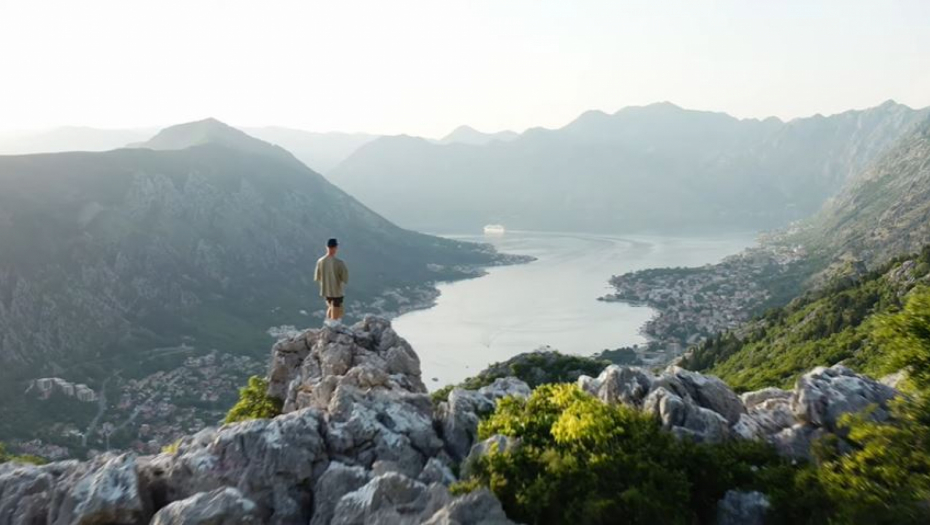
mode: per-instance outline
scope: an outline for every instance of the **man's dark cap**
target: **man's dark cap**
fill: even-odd
[[[336,238],[330,238],[327,242],[327,247],[331,248],[336,247],[338,246],[338,242]]]

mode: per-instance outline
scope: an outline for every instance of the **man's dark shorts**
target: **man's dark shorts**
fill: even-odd
[[[326,300],[327,304],[333,307],[338,308],[343,307],[344,297],[327,297]]]

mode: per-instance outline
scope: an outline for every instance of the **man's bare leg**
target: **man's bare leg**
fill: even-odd
[[[332,307],[333,313],[333,319],[336,321],[341,321],[342,318],[344,314],[344,308],[341,306],[337,307]]]

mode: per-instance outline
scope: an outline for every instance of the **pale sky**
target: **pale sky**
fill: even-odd
[[[739,117],[793,117],[873,106],[891,98],[914,107],[930,106],[930,1],[784,0],[727,1],[445,0],[209,0],[0,0],[0,131],[70,125],[129,127],[173,124],[212,116],[239,126],[278,125],[318,131],[340,130],[441,136],[462,123],[487,131],[562,126],[589,108],[612,112],[622,107],[667,100],[689,108],[724,111]]]

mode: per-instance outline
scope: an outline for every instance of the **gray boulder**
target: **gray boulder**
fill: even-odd
[[[416,523],[430,501],[430,494],[426,485],[401,474],[392,472],[376,477],[359,489],[344,496],[339,500],[333,512],[332,525],[359,525],[369,523]]]
[[[661,386],[652,391],[643,402],[643,410],[656,416],[662,423],[663,427],[680,437],[689,438],[699,442],[716,443],[724,441],[730,437],[730,430],[726,419],[721,415],[709,409],[699,406],[689,397],[682,398]]]
[[[520,440],[516,439],[500,434],[496,434],[482,441],[475,443],[472,447],[468,455],[461,463],[461,472],[464,477],[468,477],[473,469],[476,462],[482,457],[487,455],[493,451],[501,453],[510,452],[520,445]]]
[[[425,521],[423,525],[513,525],[512,521],[507,518],[498,500],[486,489],[480,489],[451,501],[441,508]]]
[[[93,524],[130,525],[143,520],[144,510],[143,502],[140,496],[135,456],[126,454],[116,456],[104,454],[84,463],[73,464],[57,481],[51,492],[48,515],[48,523],[52,525]]]
[[[157,506],[190,497],[200,492],[210,492],[221,487],[235,487],[246,498],[256,503],[259,516],[267,523],[308,522],[311,517],[309,511],[313,497],[312,488],[328,462],[320,413],[311,408],[267,420],[254,420],[203,431],[180,441],[177,453],[161,455],[146,459],[140,466],[140,475]]]
[[[764,525],[766,513],[771,505],[765,495],[757,491],[747,492],[729,490],[718,504],[717,511],[717,525]]]
[[[845,431],[838,424],[841,416],[848,413],[858,413],[868,408],[873,409],[870,416],[873,420],[882,421],[888,418],[888,402],[898,394],[896,390],[875,380],[859,375],[842,365],[835,365],[831,367],[817,367],[797,380],[791,404],[792,410],[798,420],[817,427],[821,427],[844,436]]]
[[[740,399],[726,383],[716,377],[703,375],[699,373],[686,370],[677,366],[669,366],[654,382],[654,388],[662,387],[682,398],[691,400],[698,406],[712,411],[722,416],[730,424],[735,424],[747,410]]]
[[[0,464],[0,525],[31,525],[37,523],[46,523],[52,494],[59,481],[72,471],[79,467],[79,463],[75,461],[67,461],[40,466],[10,463]]]
[[[327,525],[332,522],[334,512],[337,504],[342,497],[349,493],[357,490],[368,483],[370,479],[369,473],[361,467],[355,466],[348,466],[338,462],[333,462],[318,480],[315,490],[315,506],[311,525]]]
[[[741,401],[747,410],[751,409],[758,405],[768,401],[779,400],[790,401],[793,392],[773,387],[769,387],[757,391],[753,391],[744,393],[739,396]]]
[[[778,432],[768,437],[768,441],[773,444],[780,455],[790,458],[808,460],[812,459],[812,455],[811,448],[814,442],[828,434],[825,429],[816,427],[806,423],[797,423]]]
[[[248,525],[261,523],[256,513],[257,507],[255,503],[245,498],[237,489],[226,487],[209,492],[199,493],[189,498],[171,503],[157,512],[151,521],[151,525]]]
[[[500,504],[492,494],[485,490],[477,491],[461,497],[452,497],[444,486],[438,483],[427,485],[411,479],[398,473],[388,473],[377,477],[356,491],[343,496],[336,506],[331,523],[335,525],[418,525],[422,524],[447,525],[512,525],[511,521],[506,518]]]
[[[579,377],[578,384],[581,389],[597,397],[605,403],[621,403],[631,406],[637,407],[641,406],[643,400],[652,388],[652,384],[655,378],[650,374],[642,369],[633,367],[623,367],[615,365],[610,365],[604,369],[596,379],[586,376]]]
[[[481,416],[494,410],[497,400],[507,396],[528,397],[531,391],[527,384],[515,378],[498,379],[492,384],[475,391],[456,388],[449,394],[448,399],[440,404],[436,412],[436,419],[446,445],[446,450],[453,459],[462,461],[469,452],[477,437],[478,424]]]

